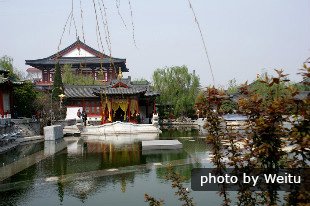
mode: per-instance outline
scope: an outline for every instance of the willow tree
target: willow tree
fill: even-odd
[[[160,92],[160,98],[159,96],[158,101],[161,105],[165,106],[169,105],[172,109],[171,112],[175,117],[184,116],[191,116],[194,112],[194,106],[196,95],[198,94],[200,85],[199,81],[199,77],[194,73],[189,73],[188,68],[184,66],[179,66],[160,68],[155,70],[153,74],[153,85],[155,90]]]

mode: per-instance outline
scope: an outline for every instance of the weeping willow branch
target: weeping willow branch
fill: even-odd
[[[211,63],[207,49],[207,48],[202,32],[201,28],[199,23],[195,12],[190,0],[188,0],[189,5],[192,12],[194,16],[195,21],[197,25],[201,38],[203,45],[204,49],[208,62],[212,78],[213,83],[213,87],[215,84],[215,80],[212,67],[211,64]]]
[[[131,17],[132,31],[132,35],[134,44],[136,48],[138,48],[136,43],[135,36],[135,28],[133,18],[133,13],[132,9],[131,2],[132,1],[128,0],[130,12]]]
[[[99,24],[97,12],[95,0],[91,0],[93,1],[93,5],[95,13],[96,23],[96,31],[98,32],[99,40],[102,51],[102,53],[104,53],[104,49],[102,41],[100,29]],[[98,41],[98,37],[97,40],[97,42],[99,45]]]
[[[57,52],[58,54],[59,50],[62,40],[64,34],[66,30],[67,25],[72,13],[72,10],[71,10],[68,16],[64,26],[63,29],[59,43],[57,48]]]
[[[126,24],[120,12],[120,0],[116,0],[116,6],[118,14],[122,21],[126,29],[128,29]]]
[[[82,4],[81,0],[80,1],[80,11],[81,23],[81,27],[82,33],[83,41],[85,44],[85,36],[84,31],[83,16]]]

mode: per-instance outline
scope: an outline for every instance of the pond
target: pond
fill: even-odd
[[[81,138],[68,138],[55,144],[48,142],[42,142],[18,147],[12,152],[1,155],[0,159],[4,164],[1,169],[2,179],[0,186],[0,205],[46,205],[133,205],[137,206],[148,205],[144,200],[144,194],[146,193],[159,199],[163,199],[166,205],[181,205],[179,200],[174,194],[175,190],[171,189],[171,183],[165,179],[167,165],[171,165],[185,178],[184,185],[190,189],[190,180],[191,168],[211,167],[209,159],[209,147],[195,129],[186,128],[178,131],[171,128],[164,130],[159,139],[178,139],[183,145],[183,149],[175,150],[163,150],[141,151],[141,142],[118,144],[102,141],[85,141]],[[219,205],[223,202],[216,192],[190,192],[197,205]],[[236,196],[236,192],[230,192],[232,197]],[[9,178],[4,178],[6,173]]]

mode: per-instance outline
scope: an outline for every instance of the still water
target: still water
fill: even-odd
[[[183,145],[183,149],[177,150],[164,150],[142,151],[140,142],[114,144],[110,142],[100,141],[85,141],[81,138],[69,138],[56,144],[48,142],[41,142],[29,145],[24,145],[0,156],[2,163],[0,189],[0,205],[29,205],[33,206],[64,205],[114,205],[128,205],[139,206],[148,205],[144,200],[144,194],[146,193],[159,199],[163,199],[166,205],[182,205],[175,195],[175,191],[171,187],[171,183],[165,179],[167,165],[171,165],[185,178],[184,185],[190,189],[190,173],[192,168],[203,167],[210,167],[209,158],[209,146],[205,143],[205,139],[198,136],[198,131],[188,128],[184,130],[175,130],[170,128],[164,130],[158,139],[178,139]],[[197,205],[221,205],[222,200],[216,192],[190,192]],[[235,191],[231,193],[232,197],[236,195]]]

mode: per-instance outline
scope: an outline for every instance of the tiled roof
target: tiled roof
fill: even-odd
[[[38,68],[39,69],[44,68],[48,68],[53,67],[58,63],[61,65],[70,64],[75,68],[79,66],[80,66],[80,64],[86,65],[84,64],[94,64],[98,65],[103,64],[109,64],[114,63],[118,64],[117,67],[121,67],[122,68],[122,72],[127,72],[129,71],[127,67],[126,66],[126,59],[118,58],[111,57],[100,52],[96,50],[82,42],[78,39],[78,40],[69,46],[62,50],[48,57],[40,59],[32,60],[25,60],[27,65]],[[63,57],[63,55],[75,48],[83,48],[91,53],[96,57]]]
[[[124,64],[126,60],[125,59],[113,58],[107,58],[89,57],[62,57],[58,59],[46,58],[34,60],[26,60],[26,64],[34,67],[45,66],[53,66],[57,64],[58,62],[60,65],[71,64],[71,65],[78,64],[105,64],[116,63],[120,63]],[[123,73],[124,72],[126,72],[129,70],[126,68],[122,68]]]
[[[66,84],[65,89],[65,93],[66,97],[70,98],[74,97],[72,98],[87,97],[85,98],[93,97],[97,97],[93,92],[94,89],[98,88],[98,86],[67,86]]]
[[[116,88],[103,88],[99,86],[65,86],[65,95],[69,98],[80,98],[84,97],[86,98],[97,97],[101,94],[111,95],[115,95],[119,94],[124,95],[132,95],[142,93],[146,92],[145,91],[137,88],[122,88],[124,87]]]
[[[65,95],[69,98],[79,98],[88,97],[86,98],[97,97],[101,95],[101,94],[106,95],[128,95],[143,94],[146,96],[157,96],[160,94],[157,92],[151,91],[148,85],[133,85],[130,83],[130,79],[124,79],[120,80],[112,81],[109,85],[102,87],[104,86],[85,86],[69,85],[65,85]],[[129,87],[128,88],[122,87],[117,87],[113,88],[112,86],[120,82],[121,82],[125,84]]]
[[[104,57],[108,58],[109,56],[102,53],[96,50],[84,43],[78,39],[76,39],[78,40],[64,49],[54,54],[47,58],[56,58],[58,56],[62,56],[66,53],[73,49],[73,48],[80,47],[84,48],[89,51],[97,57]]]
[[[6,83],[8,80],[9,79],[5,78],[1,75],[0,76],[0,84]]]
[[[133,87],[131,88],[126,88],[121,87],[117,88],[102,88],[94,90],[94,93],[98,95],[102,94],[113,95],[120,94],[125,95],[129,95],[143,93],[145,92],[145,90]]]
[[[0,76],[0,84],[8,83],[12,83],[14,85],[20,85],[24,83],[23,81],[12,81],[8,78],[6,78],[1,75]]]
[[[145,96],[158,96],[161,94],[158,92],[150,91],[146,91]]]

